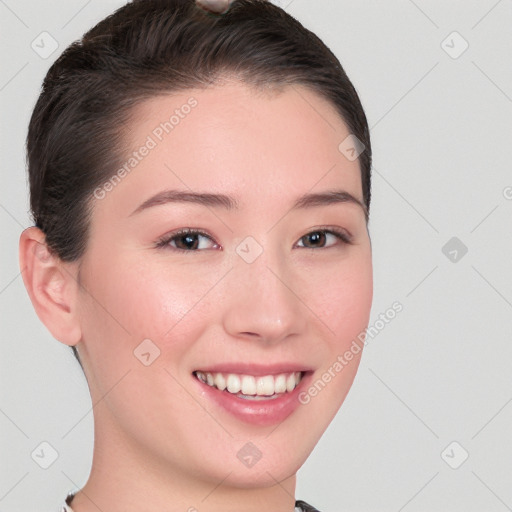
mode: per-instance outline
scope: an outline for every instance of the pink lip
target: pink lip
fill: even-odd
[[[282,422],[296,410],[301,404],[298,397],[302,390],[308,387],[313,375],[313,371],[308,371],[302,378],[297,387],[291,392],[283,393],[279,398],[255,401],[239,398],[235,395],[225,390],[221,391],[215,387],[209,386],[193,376],[194,385],[198,387],[199,394],[218,407],[223,409],[241,421],[255,425],[262,426],[267,426]],[[266,366],[263,371],[259,366],[259,375],[268,374],[270,367]],[[229,373],[235,373],[232,368],[228,366],[231,370]],[[280,365],[278,373],[284,368]],[[226,365],[221,367],[225,369]]]
[[[213,373],[217,372],[226,374],[228,373],[250,375],[254,376],[275,375],[285,373],[300,372],[298,371],[308,372],[312,371],[312,368],[296,363],[278,363],[270,365],[262,365],[251,363],[239,362],[241,363],[225,363],[196,368],[195,371],[199,371]]]

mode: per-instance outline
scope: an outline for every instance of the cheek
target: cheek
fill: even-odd
[[[140,415],[146,418],[144,425],[151,429],[153,425],[174,423],[176,417],[184,413],[184,407],[190,406],[192,415],[195,403],[190,404],[180,382],[184,382],[190,375],[180,372],[179,364],[184,358],[190,346],[199,335],[200,324],[194,314],[194,306],[208,290],[208,284],[186,272],[174,273],[157,266],[149,267],[142,264],[130,264],[119,260],[108,272],[102,272],[99,266],[90,270],[87,288],[90,292],[85,298],[82,314],[84,339],[88,357],[94,370],[90,380],[91,389],[97,398],[105,396],[105,404],[127,428],[133,428],[133,437],[139,435],[137,428],[141,430]],[[144,353],[148,354],[151,363],[144,365]],[[98,279],[101,274],[108,275],[108,279]],[[162,412],[162,400],[166,413]]]
[[[168,390],[171,395],[180,391],[180,386],[163,370],[168,368],[181,382],[190,377],[186,370],[190,349],[219,312],[219,303],[211,303],[209,293],[227,270],[223,268],[197,273],[197,265],[189,264],[187,268],[172,266],[169,260],[157,259],[150,265],[143,261],[123,261],[120,257],[108,272],[95,268],[88,281],[94,299],[87,298],[88,307],[83,319],[83,332],[88,354],[94,368],[98,388],[104,392],[111,388],[126,371],[131,370],[130,381],[134,383],[143,366],[137,357],[149,352],[149,358],[154,360],[149,367],[143,367],[144,375],[143,382],[137,385],[141,390],[149,382]],[[98,279],[101,274],[108,275],[108,279]]]
[[[323,323],[328,338],[334,340],[333,343],[339,347],[348,343],[365,329],[368,323],[373,297],[373,276],[371,256],[368,252],[361,251],[348,258],[334,263],[323,265],[315,265],[311,272],[309,272],[303,283],[303,296],[307,304]]]
[[[187,315],[201,298],[208,291],[210,278],[205,279],[188,269],[173,267],[170,261],[157,261],[150,265],[144,260],[133,260],[118,258],[113,265],[96,265],[91,270],[88,287],[90,291],[92,309],[89,313],[89,320],[103,330],[118,330],[120,338],[130,337],[134,339],[154,336],[156,339],[161,338]]]

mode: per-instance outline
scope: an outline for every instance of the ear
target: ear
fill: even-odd
[[[50,252],[46,244],[44,234],[38,227],[30,227],[21,232],[19,244],[19,262],[24,284],[27,290],[35,310],[39,318],[56,340],[73,347],[81,340],[81,332],[79,320],[77,313],[77,302],[79,286],[77,279],[77,264],[64,262]]]

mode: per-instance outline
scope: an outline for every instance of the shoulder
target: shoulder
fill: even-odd
[[[61,507],[60,506],[59,512],[74,512],[71,506],[71,502],[73,498],[75,493],[73,492],[69,492]]]
[[[296,512],[320,512],[315,508],[307,503],[301,500],[297,500],[295,503]]]

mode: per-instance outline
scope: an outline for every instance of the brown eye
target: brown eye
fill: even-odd
[[[328,230],[321,230],[313,231],[300,238],[304,245],[300,245],[300,247],[309,248],[327,248],[331,246],[336,245],[336,241],[346,244],[351,244],[351,239],[347,234],[341,231],[332,229]],[[330,239],[334,243],[326,244]]]
[[[209,235],[201,231],[190,229],[184,229],[166,236],[158,241],[156,245],[159,248],[164,248],[177,251],[186,252],[195,252],[206,249],[214,248],[218,248],[218,246]]]
[[[187,250],[194,250],[198,248],[199,244],[198,237],[201,235],[195,234],[185,234],[174,237],[174,241],[178,249]]]
[[[326,233],[324,232],[314,232],[309,234],[302,237],[302,241],[303,239],[306,247],[322,247],[325,245],[326,237]]]

